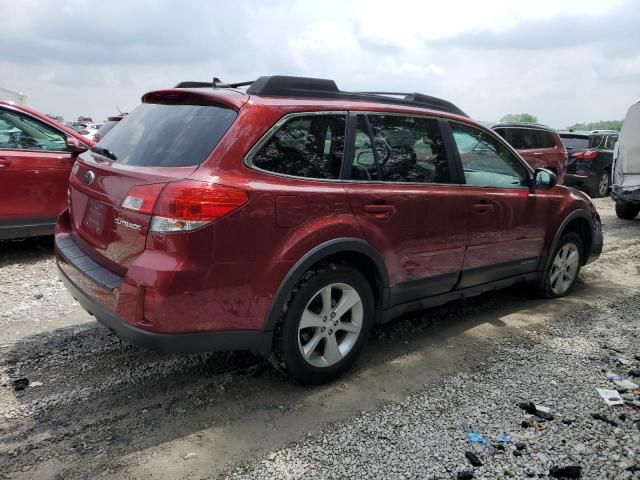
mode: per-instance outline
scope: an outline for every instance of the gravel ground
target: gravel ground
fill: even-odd
[[[493,353],[489,365],[478,364],[472,372],[456,375],[437,385],[425,385],[425,390],[408,396],[400,402],[389,403],[372,412],[366,412],[312,434],[302,442],[269,453],[259,460],[229,471],[228,479],[305,478],[312,476],[326,478],[453,478],[464,473],[474,472],[476,478],[501,478],[546,477],[554,467],[580,466],[584,478],[640,479],[640,394],[626,393],[627,400],[638,402],[636,407],[626,406],[608,407],[596,392],[595,387],[613,388],[604,373],[610,371],[626,376],[630,368],[617,359],[634,361],[637,369],[640,363],[640,324],[636,320],[640,318],[640,298],[636,295],[619,304],[602,302],[596,308],[578,309],[565,317],[562,321],[543,330],[524,332],[518,340],[502,339]],[[527,401],[549,407],[555,419],[539,423],[541,429],[521,426],[527,414],[517,404]],[[469,429],[484,435],[488,442],[486,447],[472,444],[466,439]],[[483,465],[474,469],[464,456],[469,451],[475,453]],[[509,434],[511,442],[503,443],[496,441],[496,434]],[[616,422],[616,426],[593,418],[592,413]]]
[[[283,378],[248,353],[162,355],[133,348],[102,327],[81,309],[56,278],[51,239],[33,239],[21,242],[0,242],[0,365],[0,478],[21,479],[54,478],[298,478],[306,475],[321,478],[454,478],[472,468],[464,453],[474,451],[484,465],[473,468],[474,478],[547,477],[554,467],[581,466],[582,478],[640,478],[640,416],[634,405],[608,407],[594,389],[610,386],[608,371],[624,376],[640,365],[640,238],[640,220],[622,221],[615,217],[610,199],[596,200],[605,228],[605,251],[600,261],[583,269],[576,291],[567,299],[548,301],[536,299],[523,287],[497,292],[408,316],[376,329],[355,369],[337,382],[319,387],[300,387]],[[527,414],[517,403],[527,401],[550,407],[555,418],[527,428],[520,426]],[[465,440],[469,429],[481,434],[491,442],[484,449]],[[511,435],[512,441],[501,446],[494,438],[499,433]],[[14,381],[26,378],[31,382],[24,390],[15,390]],[[627,392],[627,402],[640,401],[639,393]],[[596,413],[616,422],[616,426],[591,417]]]

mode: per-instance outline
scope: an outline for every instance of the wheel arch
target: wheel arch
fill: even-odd
[[[582,264],[585,265],[588,259],[591,254],[593,242],[593,229],[592,220],[588,212],[582,209],[579,209],[572,212],[565,218],[556,231],[544,267],[544,272],[553,260],[553,255],[560,239],[565,233],[574,232],[578,234],[583,241],[583,255]]]
[[[266,357],[270,352],[273,333],[280,319],[281,312],[289,296],[290,291],[299,283],[305,272],[317,265],[328,262],[347,263],[359,269],[371,283],[375,298],[377,315],[388,304],[389,276],[382,257],[372,246],[362,239],[354,238],[338,238],[323,243],[315,247],[300,258],[288,272],[279,286],[268,310],[263,330],[267,335],[268,339],[258,352]]]

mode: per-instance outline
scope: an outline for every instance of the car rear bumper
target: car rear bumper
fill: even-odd
[[[140,347],[152,350],[171,353],[240,350],[252,351],[257,354],[265,355],[263,344],[270,342],[271,336],[260,331],[228,331],[179,333],[173,334],[152,332],[126,323],[114,312],[90,296],[73,281],[58,264],[58,275],[72,295],[88,313],[94,316],[101,323],[116,332],[119,336]]]
[[[565,173],[563,184],[566,186],[575,187],[591,187],[598,180],[596,176],[592,174],[588,175],[580,175],[568,173]]]
[[[614,186],[611,191],[611,198],[616,201],[618,201],[640,205],[640,188],[635,190],[625,190],[621,187],[618,186]]]
[[[188,318],[183,314],[177,314],[172,304],[184,302],[184,298],[166,298],[162,310],[171,312],[172,322],[163,326],[174,328],[174,331],[155,331],[138,321],[141,316],[143,292],[128,275],[123,278],[97,263],[82,250],[68,231],[63,212],[58,222],[55,240],[55,254],[60,278],[79,304],[99,321],[133,344],[152,350],[167,352],[182,352],[248,350],[265,357],[270,352],[272,333],[256,329],[201,329],[189,331],[184,328],[192,318]],[[188,313],[203,318],[216,320],[193,299]],[[199,314],[195,313],[200,306]]]

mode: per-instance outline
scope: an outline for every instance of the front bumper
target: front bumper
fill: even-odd
[[[613,200],[627,203],[631,203],[636,205],[640,205],[640,188],[633,190],[623,190],[623,188],[618,186],[614,186],[611,191],[611,197]]]

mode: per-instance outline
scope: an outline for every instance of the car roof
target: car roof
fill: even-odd
[[[333,80],[300,77],[278,76],[261,77],[254,81],[235,84],[226,84],[215,78],[210,82],[181,82],[175,88],[146,93],[143,97],[143,102],[153,103],[165,97],[177,96],[181,94],[193,97],[194,100],[209,101],[213,103],[221,103],[238,111],[249,99],[253,103],[297,109],[301,107],[311,108],[315,110],[370,110],[395,111],[415,113],[437,113],[460,118],[469,119],[465,112],[452,103],[439,98],[418,93],[384,92],[347,92],[339,90]]]
[[[23,105],[19,105],[12,102],[0,100],[0,106],[3,106],[7,108],[26,113],[36,118],[44,123],[51,125],[58,129],[64,131],[65,135],[71,136],[79,140],[86,145],[90,146],[94,143],[80,135],[78,132],[67,126],[33,109]]]

